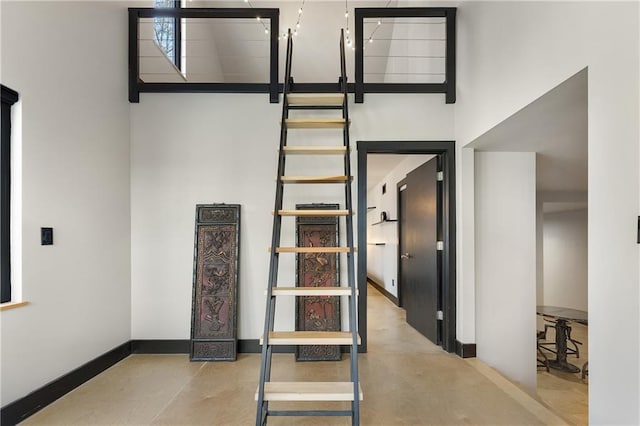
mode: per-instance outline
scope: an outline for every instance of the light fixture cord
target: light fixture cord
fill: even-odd
[[[345,30],[346,36],[346,43],[348,47],[351,47],[353,43],[350,37],[349,18],[349,11],[348,0],[345,0],[345,14],[346,26]],[[355,49],[355,46],[352,47]]]
[[[371,33],[367,39],[370,43],[373,42],[373,37],[374,35],[380,27],[382,23],[382,18],[379,18],[378,21],[377,25]],[[392,0],[388,0],[385,6],[387,9]]]
[[[263,27],[265,31],[265,34],[269,34],[269,29],[267,25],[262,21],[260,17],[257,17],[257,19],[261,24]],[[254,9],[254,7],[250,0],[244,0],[244,2],[248,4],[251,9]]]

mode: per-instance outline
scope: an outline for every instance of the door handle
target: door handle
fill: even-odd
[[[402,260],[403,259],[408,259],[412,257],[409,253],[405,253],[400,256]]]

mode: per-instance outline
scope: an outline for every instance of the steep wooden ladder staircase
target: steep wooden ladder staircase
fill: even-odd
[[[358,378],[358,345],[360,341],[357,331],[357,292],[355,282],[354,260],[353,215],[350,166],[349,127],[344,31],[340,38],[341,85],[342,93],[320,94],[291,93],[291,63],[293,43],[290,29],[287,45],[282,119],[270,261],[264,331],[261,341],[262,351],[259,386],[256,395],[257,405],[256,426],[266,425],[268,416],[350,416],[354,425],[359,425],[359,405],[362,395]],[[271,380],[271,368],[274,345],[348,345],[350,349],[350,380],[342,382],[280,382]],[[348,300],[348,317],[349,331],[274,331],[276,298],[281,296],[346,296]],[[279,253],[345,253],[347,258],[347,272],[348,287],[286,287],[277,285]],[[346,247],[280,247],[282,220],[286,216],[333,216],[346,217]],[[334,210],[283,210],[284,186],[290,184],[344,184],[344,209]],[[333,176],[285,176],[286,157],[292,155],[319,156],[342,156],[344,160],[344,174]],[[343,146],[287,146],[287,129],[342,129]],[[269,401],[350,401],[351,410],[269,410]],[[288,118],[291,110],[332,110],[341,110],[342,118]]]

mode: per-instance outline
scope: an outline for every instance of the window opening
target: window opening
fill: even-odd
[[[0,154],[0,290],[0,303],[11,302],[11,275],[10,252],[10,203],[11,181],[10,177],[11,170],[10,166],[11,150],[11,107],[18,99],[18,93],[7,87],[1,85],[1,110],[0,131],[1,135]]]
[[[180,50],[181,44],[180,25],[179,18],[169,17],[154,17],[154,32],[155,40],[165,54],[179,70],[181,67],[181,57]],[[180,0],[154,0],[154,6],[159,9],[176,8],[180,8]]]

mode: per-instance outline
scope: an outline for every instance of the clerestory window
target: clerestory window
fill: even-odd
[[[179,69],[181,69],[181,55],[180,50],[181,42],[181,38],[180,34],[181,30],[179,19],[171,17],[154,17],[154,30],[155,40],[166,55],[175,65]],[[156,9],[176,8],[180,8],[180,0],[154,0],[154,5]]]

